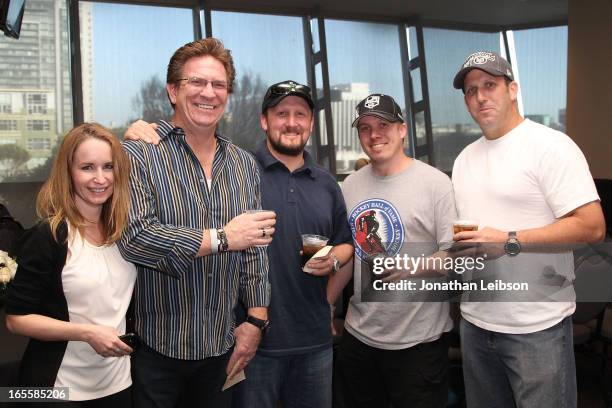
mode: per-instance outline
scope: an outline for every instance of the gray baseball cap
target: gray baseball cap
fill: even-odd
[[[455,76],[453,82],[454,89],[463,89],[465,76],[473,69],[479,69],[488,73],[494,76],[503,76],[514,82],[514,76],[510,63],[496,53],[485,51],[480,51],[469,55]]]

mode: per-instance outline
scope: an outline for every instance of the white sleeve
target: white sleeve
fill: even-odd
[[[562,134],[562,137],[554,141],[554,145],[547,148],[538,167],[538,181],[547,202],[557,219],[577,208],[587,203],[600,200],[585,156],[575,142],[566,135]]]

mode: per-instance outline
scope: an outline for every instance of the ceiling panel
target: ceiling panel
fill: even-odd
[[[473,28],[477,27],[494,30],[501,27],[512,28],[553,25],[567,23],[568,0],[335,0],[331,1],[311,0],[132,0],[131,3],[196,7],[202,2],[212,9],[234,11],[241,11],[280,14],[318,14],[330,18],[359,19],[396,22],[420,19],[426,25]],[[122,2],[112,0],[109,2]]]

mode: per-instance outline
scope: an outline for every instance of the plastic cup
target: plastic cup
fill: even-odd
[[[302,234],[302,267],[320,250],[326,246],[329,240],[327,237],[318,235],[310,234]]]
[[[454,234],[465,231],[476,231],[478,230],[478,226],[479,224],[477,220],[469,220],[465,219],[467,220],[458,220],[454,221],[453,226],[453,230]]]

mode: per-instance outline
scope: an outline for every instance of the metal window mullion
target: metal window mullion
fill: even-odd
[[[315,70],[315,56],[313,52],[313,44],[312,33],[310,25],[311,16],[302,16],[306,68],[308,85],[312,89],[312,94],[315,104],[313,111],[314,115],[314,124],[313,145],[314,147],[313,152],[314,160],[318,162],[319,160],[318,156],[321,149],[321,131],[318,119],[318,113],[319,109],[317,88]]]
[[[64,95],[64,82],[62,66],[61,37],[61,19],[60,2],[56,0],[53,5],[54,21],[54,44],[56,52],[54,54],[54,71],[56,87],[57,87],[55,94],[55,116],[56,122],[54,131],[59,135],[63,129],[64,119],[64,105],[63,101]],[[42,76],[39,76],[39,88],[42,88]],[[32,106],[31,110],[37,110],[37,106]],[[39,55],[39,64],[42,57],[42,55]],[[47,101],[45,95],[45,107]],[[28,114],[33,112],[29,112],[30,108],[28,108]]]
[[[429,154],[428,148],[429,149],[428,145],[424,144],[426,145],[417,146],[415,149],[415,156],[416,158],[424,156]]]
[[[518,83],[520,83],[520,72],[517,59],[512,56],[516,57],[516,45],[514,41],[514,36],[512,32],[509,39],[508,30],[501,30],[505,49],[507,61],[511,64],[514,75],[514,80]],[[519,91],[517,96],[518,100],[518,105],[519,113],[524,117],[524,101],[522,91],[522,89],[519,85]]]
[[[511,54],[510,51],[508,39],[507,34],[507,30],[502,30],[502,34],[505,51],[506,58],[509,63],[512,64]]]
[[[198,6],[194,6],[192,9],[192,18],[193,22],[194,40],[198,40],[202,38],[202,30],[200,18],[200,11],[202,10],[203,6],[203,1],[200,1]]]
[[[212,29],[212,24],[211,11],[210,7],[207,7],[204,0],[201,0],[201,8],[202,8],[204,12],[205,38],[208,38],[213,36]]]
[[[323,17],[317,17],[319,37],[319,44],[320,62],[322,70],[323,92],[323,98],[327,136],[327,147],[320,146],[321,150],[319,158],[319,164],[326,165],[321,161],[327,158],[328,162],[327,168],[334,176],[336,173],[336,164],[335,143],[331,105],[331,96],[329,80],[328,64],[326,44],[325,22]]]
[[[411,82],[410,65],[408,50],[408,38],[406,34],[407,26],[406,24],[398,24],[402,73],[405,100],[406,120],[411,120],[407,127],[408,129],[408,155],[415,158],[416,136],[416,127],[413,113],[412,104],[414,100],[413,87]]]
[[[421,100],[420,101],[414,102],[413,101],[412,108],[415,113],[415,114],[421,112],[425,111],[426,107],[425,101]]]
[[[302,17],[305,49],[305,59],[307,70],[308,85],[310,86],[315,104],[314,113],[314,135],[313,133],[314,158],[318,163],[326,167],[332,174],[336,174],[336,161],[333,123],[330,99],[330,92],[324,21],[321,17],[313,17],[308,15]],[[317,25],[319,33],[319,50],[316,54],[314,51],[311,24],[313,18],[317,20]],[[327,136],[327,146],[322,145],[322,131],[319,120],[319,112],[323,110],[325,118],[325,128]],[[316,65],[321,63],[322,82],[321,87],[323,91],[322,97],[318,93],[316,75]]]
[[[431,118],[431,113],[429,99],[428,83],[427,79],[426,60],[423,35],[423,27],[421,23],[416,25],[417,37],[417,41],[419,53],[420,67],[421,87],[424,106],[424,113],[426,134],[428,157],[429,164],[434,165],[435,162],[433,144],[433,134]]]
[[[72,107],[73,109],[73,124],[75,125],[84,122],[83,94],[82,83],[81,57],[80,42],[79,4],[79,0],[66,0],[69,25],[69,42],[71,73]],[[61,49],[55,51],[61,53]]]

